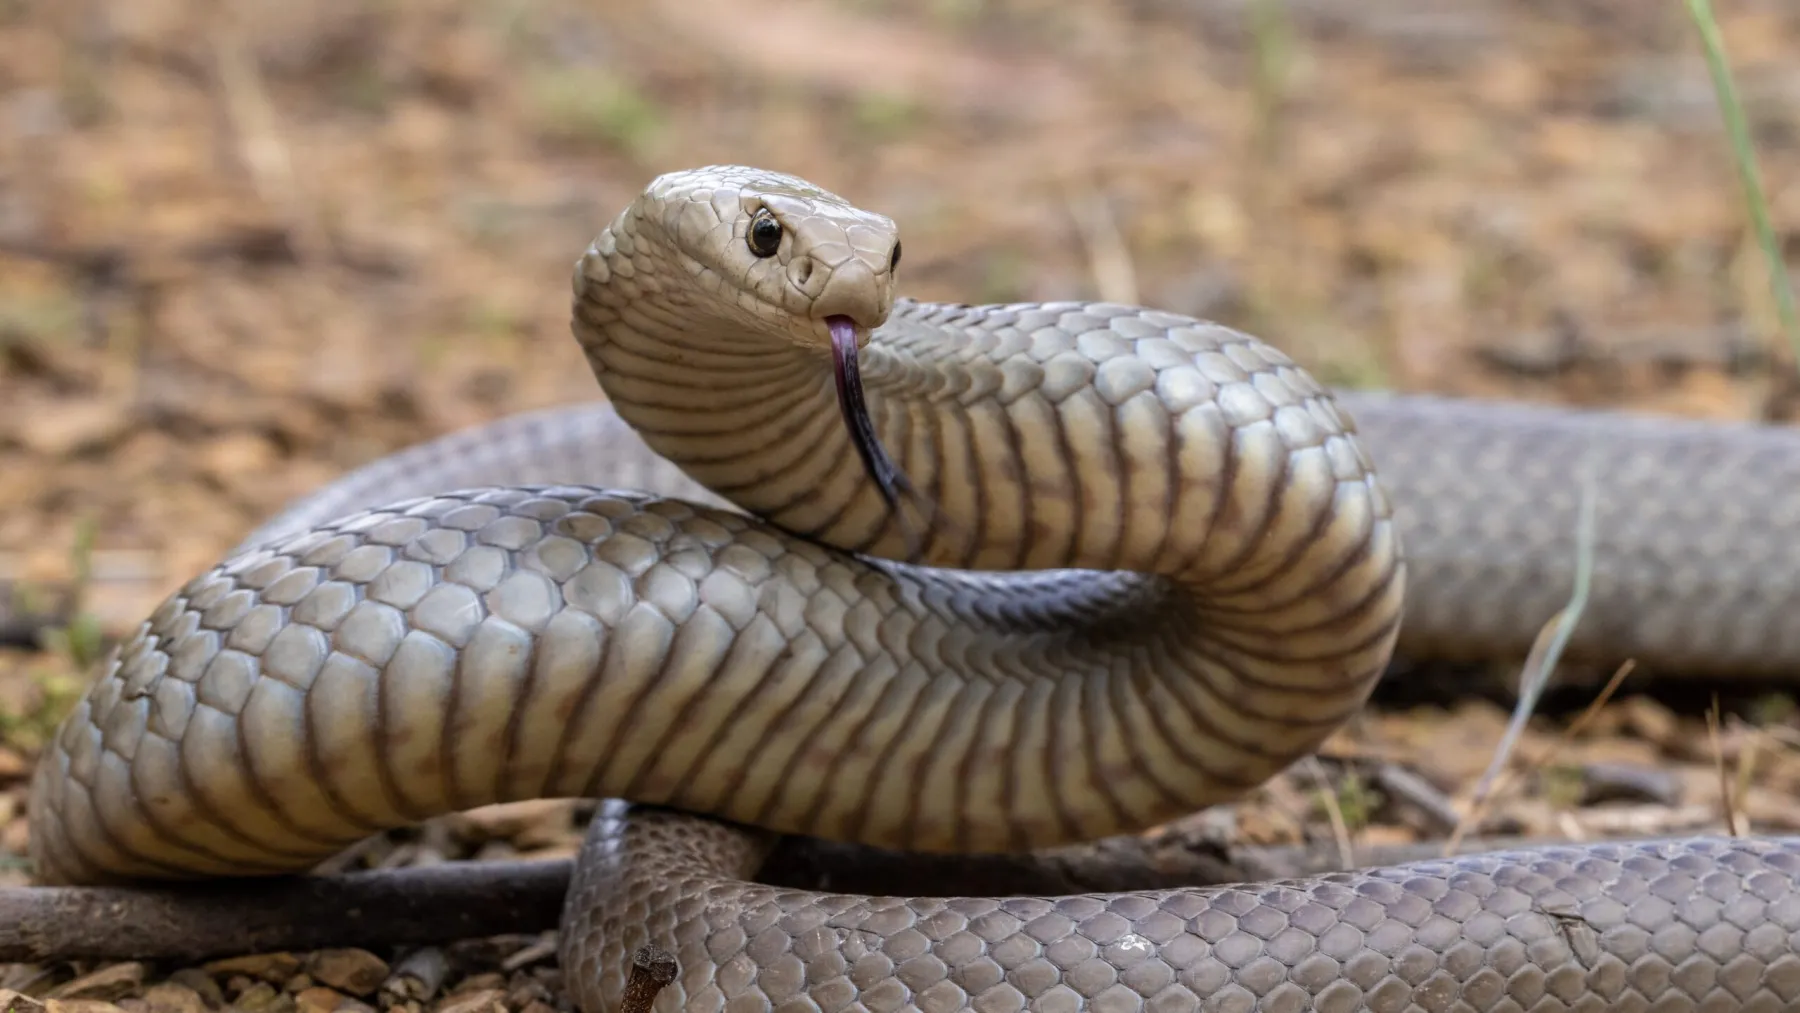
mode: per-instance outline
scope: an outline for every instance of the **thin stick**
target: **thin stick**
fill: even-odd
[[[1707,726],[1716,772],[1719,780],[1721,795],[1721,804],[1728,834],[1735,837],[1742,834],[1737,817],[1733,791],[1727,772],[1720,740],[1721,710],[1718,696],[1715,691],[1711,696],[1711,703],[1706,713]]]
[[[1353,868],[1355,856],[1346,821],[1336,794],[1317,756],[1307,756],[1307,763],[1323,797],[1325,807],[1343,869]]]
[[[648,1013],[658,993],[676,977],[678,968],[675,956],[653,945],[643,945],[636,951],[619,1009],[621,1013]]]
[[[151,888],[105,887],[24,887],[0,889],[0,962],[32,962],[83,959],[160,959],[192,961],[215,957],[282,950],[436,944],[509,933],[533,933],[557,926],[571,871],[568,861],[511,861],[430,865],[338,875],[256,880],[229,880]]]

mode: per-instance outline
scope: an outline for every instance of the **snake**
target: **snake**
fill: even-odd
[[[1358,712],[1396,657],[1515,658],[1567,602],[1585,552],[1586,606],[1569,630],[1570,657],[1632,658],[1650,669],[1780,680],[1800,667],[1800,439],[1781,427],[1328,387],[1273,345],[1225,325],[1144,307],[1080,301],[977,305],[915,301],[896,292],[903,249],[895,221],[784,172],[723,164],[658,175],[601,231],[573,267],[572,330],[605,399],[520,413],[395,452],[302,497],[173,594],[117,648],[41,753],[28,801],[36,881],[80,885],[296,874],[376,832],[491,803],[545,797],[603,799],[577,855],[557,943],[567,991],[585,1013],[618,1009],[639,946],[666,949],[679,971],[655,1001],[662,1011],[1782,1010],[1800,1004],[1800,838],[1730,835],[1549,845],[1264,882],[1068,895],[861,894],[757,882],[774,842],[795,836],[946,856],[1012,854],[1141,831],[1245,795],[1310,754]]]

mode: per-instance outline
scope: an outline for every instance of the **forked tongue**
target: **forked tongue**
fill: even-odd
[[[831,339],[837,395],[842,415],[866,472],[875,483],[901,526],[907,541],[909,561],[917,561],[922,548],[915,530],[907,521],[901,502],[903,494],[917,503],[929,514],[929,508],[900,469],[892,462],[880,442],[869,414],[859,371],[855,324],[848,316],[831,314],[826,320]]]

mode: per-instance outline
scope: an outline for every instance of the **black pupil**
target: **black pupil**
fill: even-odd
[[[779,243],[781,227],[772,217],[761,217],[754,222],[751,229],[751,240],[754,250],[764,256],[774,253]]]

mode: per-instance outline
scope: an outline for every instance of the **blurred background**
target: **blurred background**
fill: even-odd
[[[1106,297],[1211,317],[1271,339],[1333,383],[1622,406],[1713,417],[1791,419],[1795,387],[1693,24],[1677,0],[1007,0],[327,0],[285,5],[214,0],[0,0],[0,578],[12,619],[80,602],[33,645],[0,650],[0,786],[14,784],[0,848],[20,845],[15,812],[33,743],[102,647],[288,499],[405,444],[521,409],[599,396],[567,328],[571,263],[596,232],[657,172],[727,160],[797,173],[901,223],[907,294],[963,302]],[[1718,12],[1787,256],[1800,256],[1800,6],[1789,0],[1718,0]]]

